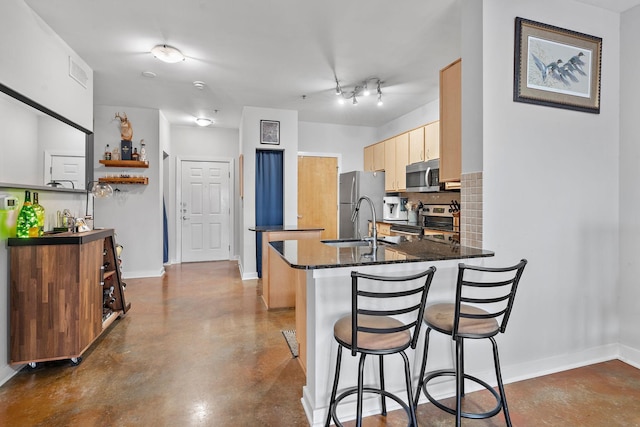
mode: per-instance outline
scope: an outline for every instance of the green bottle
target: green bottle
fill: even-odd
[[[27,189],[25,192],[25,200],[18,217],[16,229],[16,235],[20,238],[37,237],[37,233],[38,221],[36,213],[31,203],[30,193]]]
[[[33,196],[34,202],[32,206],[36,214],[38,222],[38,231],[37,236],[44,236],[45,208],[39,204],[39,200],[38,193],[34,191]]]

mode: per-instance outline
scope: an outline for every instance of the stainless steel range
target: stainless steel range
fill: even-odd
[[[459,233],[459,222],[455,220],[458,211],[450,205],[441,205],[432,204],[428,205],[423,205],[423,207],[420,211],[419,223],[426,229],[437,231],[453,233]]]

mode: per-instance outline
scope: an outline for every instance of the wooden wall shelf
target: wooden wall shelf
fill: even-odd
[[[98,181],[113,184],[137,184],[148,185],[148,177],[136,178],[132,178],[118,177],[116,178],[99,178]]]
[[[148,162],[144,161],[124,160],[99,160],[99,163],[104,165],[106,167],[134,168],[148,168],[149,166]]]

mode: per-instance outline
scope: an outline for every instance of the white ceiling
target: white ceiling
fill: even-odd
[[[384,0],[327,0],[317,1],[283,0],[266,1],[260,0],[121,0],[99,1],[75,0],[24,0],[94,71],[94,104],[160,109],[171,124],[192,125],[196,116],[211,117],[219,127],[238,128],[242,106],[298,110],[301,121],[373,126],[379,126],[438,98],[438,70],[460,56],[460,0],[406,0],[395,2]],[[346,90],[368,78],[377,77],[382,79],[383,107],[375,106],[375,96],[360,100],[358,105],[336,105],[334,74]],[[177,46],[188,58],[179,64],[164,64],[148,52],[156,43]],[[619,12],[640,4],[640,0],[579,0],[586,3]],[[203,81],[207,85],[201,90],[193,86],[193,81]],[[153,79],[141,76],[145,70],[157,73]]]

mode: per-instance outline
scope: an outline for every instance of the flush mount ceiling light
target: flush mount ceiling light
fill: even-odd
[[[338,97],[338,104],[344,104],[346,100],[352,99],[352,105],[358,105],[359,103],[358,97],[365,97],[369,96],[371,91],[369,89],[370,83],[374,83],[376,85],[377,99],[377,105],[379,106],[383,105],[382,100],[382,95],[381,86],[383,82],[378,77],[369,78],[364,80],[359,84],[355,85],[351,90],[345,89],[340,85],[336,76],[335,78],[336,86],[335,93]]]
[[[156,45],[150,50],[154,57],[164,62],[171,63],[175,63],[180,62],[185,60],[185,56],[176,48],[164,44],[162,45]]]
[[[214,122],[210,119],[200,117],[195,119],[196,124],[202,127],[205,127],[210,125]]]

